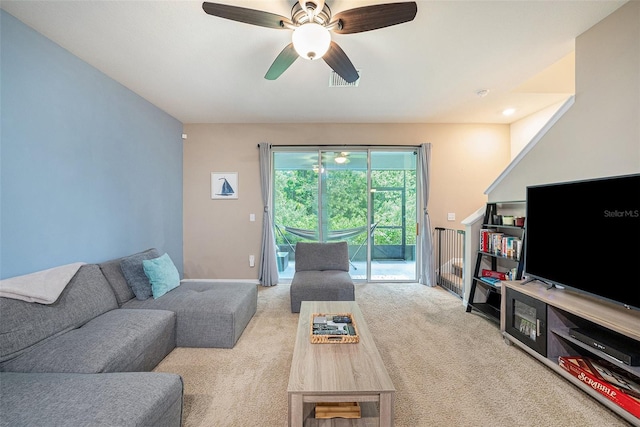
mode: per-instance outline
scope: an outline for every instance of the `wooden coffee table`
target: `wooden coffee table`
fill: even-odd
[[[390,427],[394,425],[394,407],[395,389],[383,363],[367,325],[357,304],[351,301],[302,301],[297,333],[288,386],[288,414],[290,427],[315,426],[371,426]],[[351,313],[358,329],[359,343],[345,344],[338,343],[324,344],[312,344],[310,341],[311,315],[315,313]],[[362,409],[362,418],[348,420],[339,418],[327,420],[313,419],[312,414],[317,402],[359,402]]]

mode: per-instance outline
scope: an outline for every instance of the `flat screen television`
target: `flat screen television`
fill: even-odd
[[[526,207],[524,269],[527,279],[538,279],[550,285],[558,285],[597,296],[628,307],[640,310],[640,275],[638,271],[640,264],[640,174],[628,175],[526,187]]]

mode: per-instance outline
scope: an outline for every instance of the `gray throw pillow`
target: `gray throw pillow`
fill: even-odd
[[[122,258],[120,263],[120,267],[129,287],[130,287],[138,300],[146,300],[152,296],[152,288],[149,279],[144,271],[143,265],[143,261],[151,259],[158,258],[161,254],[155,249],[151,249],[146,251],[135,254]]]

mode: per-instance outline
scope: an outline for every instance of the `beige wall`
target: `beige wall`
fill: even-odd
[[[253,253],[258,261],[261,235],[262,205],[260,198],[257,142],[265,142],[280,145],[364,144],[369,145],[417,145],[424,142],[433,143],[430,210],[433,227],[463,228],[459,222],[487,202],[483,193],[510,162],[510,128],[502,125],[388,124],[190,124],[183,128],[188,137],[184,144],[184,260],[185,278],[257,279],[258,268],[248,268],[248,256]],[[630,2],[578,38],[576,42],[576,102],[542,139],[488,195],[490,201],[524,200],[527,185],[640,172],[640,10],[640,2]],[[210,200],[210,175],[212,171],[239,172],[239,199],[226,201]],[[446,221],[448,211],[456,214],[456,222]],[[256,213],[256,222],[249,222],[249,213]]]
[[[561,102],[552,105],[515,122],[510,125],[511,145],[511,159],[513,160],[536,136],[560,109],[567,101],[566,99]]]
[[[257,143],[267,142],[277,145],[325,145],[329,144],[390,145],[418,145],[424,142],[432,143],[431,195],[429,209],[433,226],[462,229],[460,221],[486,203],[485,190],[510,161],[509,127],[505,125],[393,124],[191,124],[184,127],[187,138],[184,142],[184,278],[237,279],[257,279],[262,217]],[[239,200],[212,200],[210,196],[210,172],[239,172]],[[250,253],[256,255],[256,268],[247,266]],[[448,212],[456,213],[456,222],[447,221]],[[250,213],[256,213],[256,222],[249,222]]]
[[[527,185],[576,180],[640,172],[640,2],[633,1],[626,4],[576,39],[576,93],[574,105],[503,180],[495,186],[488,196],[490,201],[525,199]]]

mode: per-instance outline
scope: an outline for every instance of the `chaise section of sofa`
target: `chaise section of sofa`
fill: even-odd
[[[257,285],[249,283],[227,283],[200,281],[183,281],[181,285],[156,300],[152,298],[142,301],[134,298],[122,305],[122,309],[151,309],[170,310],[176,312],[176,346],[181,347],[198,347],[233,348],[257,309]]]
[[[121,309],[169,310],[176,313],[176,346],[184,347],[232,348],[257,310],[257,285],[253,283],[241,282],[184,281],[176,288],[156,299],[152,297],[145,300],[138,300],[131,290],[120,267],[123,257],[98,264],[112,288]],[[140,258],[157,256],[158,252],[153,248],[133,255]]]
[[[50,426],[63,427],[94,426],[98,427],[129,426],[180,427],[181,423],[183,402],[183,385],[181,376],[174,374],[143,372],[129,373],[85,374],[53,373],[16,373],[2,372],[0,378],[0,426],[5,427]]]

